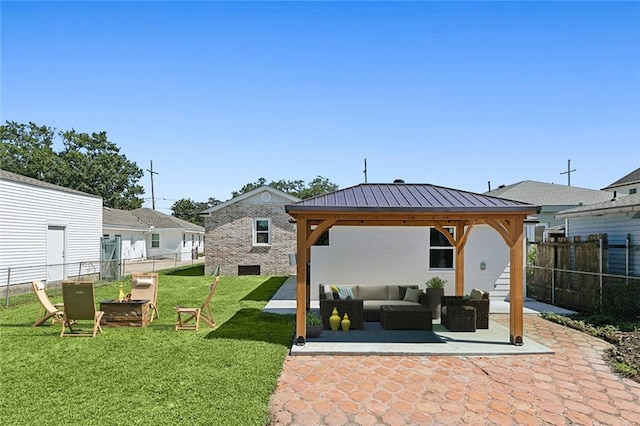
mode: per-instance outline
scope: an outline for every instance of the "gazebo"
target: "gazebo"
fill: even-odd
[[[523,345],[523,315],[524,223],[528,215],[539,213],[539,207],[526,203],[428,184],[393,183],[389,184],[362,184],[304,200],[285,206],[285,211],[297,221],[296,327],[296,344],[304,344],[306,333],[306,313],[310,305],[310,289],[307,283],[307,266],[311,259],[311,247],[324,232],[335,226],[415,226],[434,227],[444,235],[455,249],[455,295],[464,295],[464,250],[466,241],[473,226],[480,224],[488,225],[497,231],[509,248],[511,269],[510,280],[510,344]],[[445,231],[445,227],[455,227],[454,236]]]

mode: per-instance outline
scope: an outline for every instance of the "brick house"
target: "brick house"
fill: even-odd
[[[215,267],[220,266],[220,275],[266,275],[291,274],[295,269],[289,257],[296,252],[296,228],[290,217],[285,211],[284,205],[301,201],[298,198],[268,186],[262,186],[203,211],[201,215],[205,217],[205,273],[212,273]]]

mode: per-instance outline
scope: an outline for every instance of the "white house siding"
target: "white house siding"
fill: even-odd
[[[146,244],[145,240],[144,235],[134,234],[121,234],[121,255],[122,259],[139,259],[146,258]]]
[[[192,254],[194,250],[202,252],[204,243],[202,234],[189,232],[182,229],[161,229],[155,228],[145,236],[145,241],[148,248],[147,252],[150,258],[169,258],[184,261],[192,259]],[[160,235],[160,248],[152,248],[152,233]],[[187,237],[183,243],[183,235]]]
[[[11,273],[11,284],[28,282],[34,280],[46,280],[47,248],[47,234],[49,226],[64,227],[64,262],[76,264],[73,270],[65,267],[64,278],[78,274],[77,263],[87,261],[96,261],[100,259],[100,238],[102,234],[102,198],[10,180],[0,179],[0,275],[0,285],[7,285],[6,271],[9,267],[13,269]],[[99,265],[93,264],[90,271],[81,271],[81,273],[92,272],[99,272]]]
[[[567,234],[569,237],[580,236],[584,239],[591,234],[599,234],[606,233],[608,236],[608,241],[610,245],[624,245],[626,242],[627,234],[631,234],[631,245],[640,245],[640,218],[634,218],[632,213],[609,214],[601,216],[569,218]],[[622,249],[609,249],[609,273],[614,274],[625,274],[625,251]],[[640,251],[632,249],[630,252],[630,275],[640,275]]]
[[[510,257],[510,251],[503,238],[494,229],[487,225],[478,225],[473,227],[465,246],[465,293],[468,294],[471,289],[478,288],[484,291],[491,291],[494,285],[509,263]],[[485,269],[480,269],[483,262]]]
[[[182,252],[182,243],[183,229],[153,229],[146,237],[147,242],[149,257],[163,257],[174,258]],[[156,248],[152,248],[152,234],[159,234],[160,238],[160,247]]]
[[[147,257],[147,253],[145,236],[145,232],[125,231],[126,230],[111,229],[103,228],[103,235],[113,238],[117,235],[121,237],[121,258],[125,260],[134,259],[142,259]]]
[[[311,298],[318,299],[318,284],[379,284],[418,285],[423,289],[427,280],[435,275],[448,281],[445,288],[445,294],[455,294],[455,269],[429,269],[429,227],[376,227],[372,226],[352,227],[337,226],[330,229],[330,246],[313,246],[311,253]],[[501,236],[487,225],[477,225],[472,229],[465,247],[465,294],[473,288],[478,288],[488,291],[492,290],[494,284],[509,262],[509,250]],[[480,267],[481,261],[486,265],[484,271]]]

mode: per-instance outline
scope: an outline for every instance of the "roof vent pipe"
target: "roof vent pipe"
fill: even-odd
[[[406,182],[402,179],[396,179],[392,182],[395,184],[403,184]]]
[[[616,201],[617,199],[617,191],[614,191],[613,194],[613,199],[612,197],[611,201]]]

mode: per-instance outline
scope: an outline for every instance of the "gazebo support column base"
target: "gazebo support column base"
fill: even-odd
[[[521,346],[524,344],[522,336],[515,336],[515,338],[512,334],[510,337],[510,343],[516,346]]]

